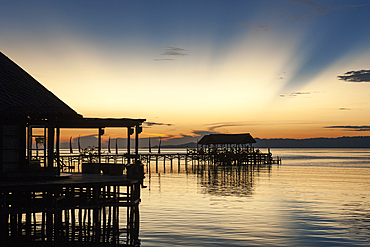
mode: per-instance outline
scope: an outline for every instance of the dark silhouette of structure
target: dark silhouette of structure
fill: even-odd
[[[199,142],[200,148],[191,151],[191,155],[201,156],[199,157],[205,156],[209,159],[216,163],[226,165],[241,165],[245,164],[249,165],[256,164],[270,164],[275,163],[279,164],[281,162],[279,159],[275,160],[272,157],[272,155],[269,148],[267,153],[263,153],[258,149],[254,149],[253,144],[256,143],[255,139],[248,133],[243,134],[212,134],[203,136]]]
[[[221,148],[228,147],[235,147],[249,145],[256,143],[255,139],[248,133],[244,133],[246,134],[211,134],[203,136],[201,140],[198,143],[198,144],[212,148],[213,147],[218,147],[216,148],[223,147]]]
[[[61,128],[96,128],[98,132],[98,161],[101,162],[101,138],[106,127],[121,127],[127,129],[128,143],[127,151],[128,163],[133,158],[138,160],[138,147],[139,135],[142,131],[142,124],[146,119],[133,119],[123,118],[117,119],[85,118],[76,112],[43,86],[24,70],[0,52],[0,228],[0,243],[12,243],[25,240],[35,242],[51,242],[55,244],[61,242],[91,242],[95,244],[103,243],[116,245],[127,244],[133,245],[138,243],[138,231],[139,227],[138,210],[140,190],[139,181],[132,179],[128,179],[124,176],[106,176],[98,174],[77,174],[69,175],[61,174],[61,168],[59,144]],[[127,223],[125,229],[120,229],[120,217],[119,213],[124,207],[127,212]],[[130,137],[135,131],[135,155],[130,155]],[[126,234],[126,239],[122,240],[122,234]],[[126,187],[125,193],[121,190]],[[39,149],[41,143],[43,148]]]

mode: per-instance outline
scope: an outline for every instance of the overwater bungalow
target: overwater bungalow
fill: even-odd
[[[248,133],[241,134],[211,134],[203,136],[199,141],[198,144],[201,147],[196,150],[197,155],[206,155],[210,156],[215,163],[230,165],[233,164],[239,165],[244,164],[266,164],[279,163],[279,160],[273,160],[273,159],[269,149],[267,153],[262,152],[258,149],[254,149],[253,145],[257,141]]]
[[[85,118],[76,112],[0,51],[0,213],[0,245],[11,244],[21,241],[61,243],[65,242],[72,243],[90,242],[95,244],[130,245],[138,244],[138,206],[140,199],[140,187],[136,179],[127,179],[120,170],[119,176],[101,175],[101,157],[101,137],[107,127],[123,128],[127,135],[127,152],[128,162],[138,158],[139,135],[142,131],[142,124],[146,119],[112,118]],[[90,174],[61,174],[62,165],[59,158],[60,154],[60,130],[64,128],[96,128],[98,133],[98,163],[91,165],[96,169],[85,169]],[[135,153],[130,155],[130,136],[135,133]],[[125,224],[120,222],[122,216],[118,213],[124,210],[127,217]],[[43,144],[42,150],[38,150],[38,142]]]
[[[242,134],[211,134],[203,136],[199,141],[198,144],[206,148],[236,148],[240,147],[241,148],[245,147],[250,146],[254,143],[256,143],[255,139],[248,133],[244,133]]]

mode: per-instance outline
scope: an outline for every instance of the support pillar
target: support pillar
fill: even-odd
[[[60,128],[56,128],[56,155],[57,163],[58,171],[58,175],[60,175],[61,166],[60,161]]]
[[[101,163],[101,136],[104,135],[104,128],[99,128],[98,139],[98,162]]]
[[[128,127],[127,140],[127,160],[129,165],[131,163],[130,150],[130,137],[133,133],[133,129],[130,127]]]
[[[52,168],[53,167],[54,155],[54,134],[55,136],[54,128],[54,124],[50,122],[49,122],[48,126],[47,143],[47,149],[48,153],[47,158],[47,166],[48,168]]]
[[[138,153],[139,145],[139,135],[142,131],[142,128],[139,124],[135,126],[135,163],[138,159],[139,161],[139,151]]]

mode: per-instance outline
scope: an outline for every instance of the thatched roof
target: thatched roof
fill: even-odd
[[[82,117],[56,96],[42,85],[29,74],[1,52],[0,53],[0,116],[19,117],[27,116],[41,118],[59,117],[66,118],[78,118]]]
[[[211,134],[203,136],[201,140],[197,143],[202,145],[219,144],[245,144],[256,143],[255,139],[248,133],[244,133],[246,134]]]

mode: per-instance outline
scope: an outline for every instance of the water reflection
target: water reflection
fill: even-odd
[[[261,173],[267,173],[269,176],[271,172],[271,165],[244,165],[232,166],[218,165],[208,162],[198,162],[187,166],[181,167],[175,170],[172,165],[171,167],[162,164],[162,166],[158,165],[147,168],[148,175],[146,181],[150,190],[151,185],[152,173],[158,174],[158,181],[159,191],[161,188],[161,173],[193,174],[197,176],[198,183],[201,187],[201,193],[222,196],[239,196],[237,197],[252,196],[254,189],[254,177],[259,175]]]
[[[306,151],[284,150],[284,163],[280,166],[216,166],[212,164],[195,161],[187,164],[174,162],[159,163],[157,169],[154,162],[145,182],[149,188],[142,191],[140,235],[144,246],[315,246],[367,246],[370,241],[370,177],[369,160],[361,166],[354,157],[357,153],[352,156],[348,152],[341,154],[337,149],[320,155],[329,158],[323,159],[311,159],[308,163],[305,157],[312,154],[314,150]],[[329,157],[333,152],[337,152],[338,160]],[[298,155],[304,156],[299,160],[291,159]],[[349,155],[350,159],[340,158]],[[361,156],[370,154],[364,152]]]
[[[359,238],[365,240],[370,240],[370,202],[352,202],[350,203],[346,203],[342,205],[343,224],[351,233],[351,238]]]
[[[266,166],[219,166],[211,167],[198,173],[199,184],[202,186],[202,193],[207,193],[212,195],[223,196],[236,196],[240,197],[245,196],[252,196],[254,189],[254,176],[261,172],[265,172],[270,173],[271,169],[270,165]]]

